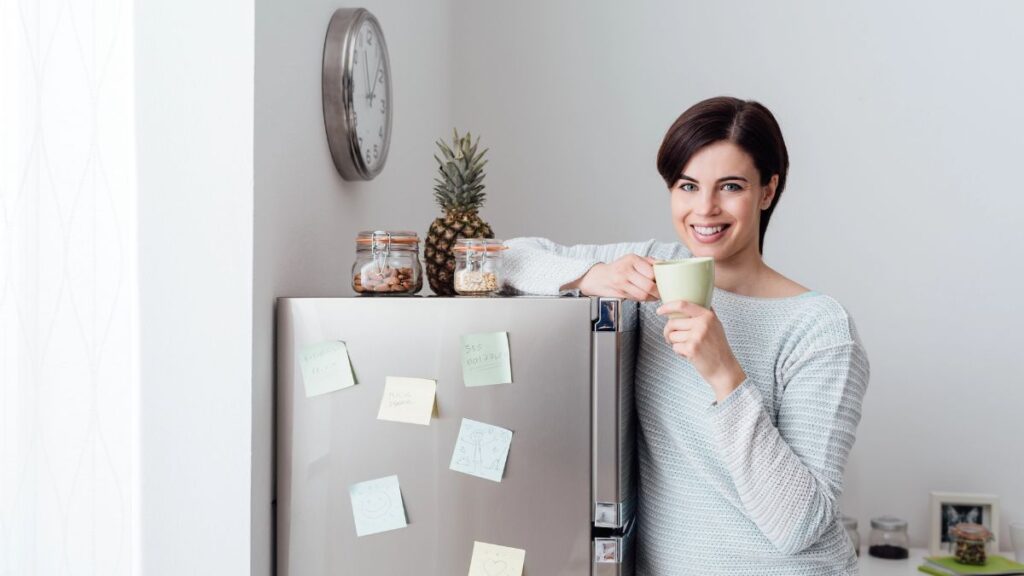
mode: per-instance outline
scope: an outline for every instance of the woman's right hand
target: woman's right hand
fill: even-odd
[[[564,288],[573,289],[578,288],[583,295],[615,297],[643,302],[661,300],[656,286],[653,265],[656,259],[630,254],[609,263],[600,263],[594,266],[580,279]]]

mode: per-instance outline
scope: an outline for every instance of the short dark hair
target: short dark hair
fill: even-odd
[[[767,185],[773,175],[779,175],[775,195],[770,206],[761,213],[759,237],[759,251],[763,253],[764,236],[772,213],[784,190],[789,164],[788,153],[779,125],[770,111],[760,103],[731,97],[714,97],[695,104],[680,115],[666,133],[657,156],[657,168],[670,190],[694,154],[706,146],[722,141],[729,141],[739,146],[751,156],[760,174],[761,186]]]

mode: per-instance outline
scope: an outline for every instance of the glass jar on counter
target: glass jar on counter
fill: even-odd
[[[869,536],[869,555],[877,558],[898,560],[909,558],[909,539],[906,520],[888,516],[883,516],[871,519],[871,530]]]
[[[501,240],[473,238],[463,238],[457,240],[454,250],[456,266],[454,276],[454,290],[461,295],[490,295],[495,293],[500,289],[502,278],[502,252],[506,249]]]
[[[846,516],[842,516],[841,521],[844,528],[851,540],[857,556],[860,556],[860,540],[858,528],[858,521],[854,518]]]
[[[422,270],[419,260],[419,238],[415,232],[403,231],[363,231],[358,234],[356,241],[356,259],[352,268],[352,287],[358,294],[375,295],[409,295],[418,293],[422,287]]]
[[[974,523],[960,523],[950,527],[948,533],[950,540],[950,544],[955,560],[961,564],[974,565],[985,565],[987,561],[987,545],[993,536],[992,532],[984,526]]]

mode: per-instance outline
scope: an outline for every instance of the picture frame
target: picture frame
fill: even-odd
[[[930,495],[930,510],[929,551],[931,556],[941,556],[951,554],[947,532],[950,526],[960,522],[972,522],[983,525],[993,533],[993,539],[987,546],[988,553],[996,553],[999,549],[998,535],[999,523],[999,497],[994,495],[932,491]]]

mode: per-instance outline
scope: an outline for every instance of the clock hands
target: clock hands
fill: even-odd
[[[364,64],[364,75],[366,79],[367,87],[368,91],[365,96],[368,102],[372,105],[372,92],[370,92],[368,67],[367,63],[368,55],[366,51],[364,51],[364,56],[363,60]]]
[[[378,57],[377,66],[374,76],[374,79],[369,96],[370,103],[371,109],[373,105],[373,101],[375,97],[375,91],[377,83],[379,77],[381,72],[382,58]]]

